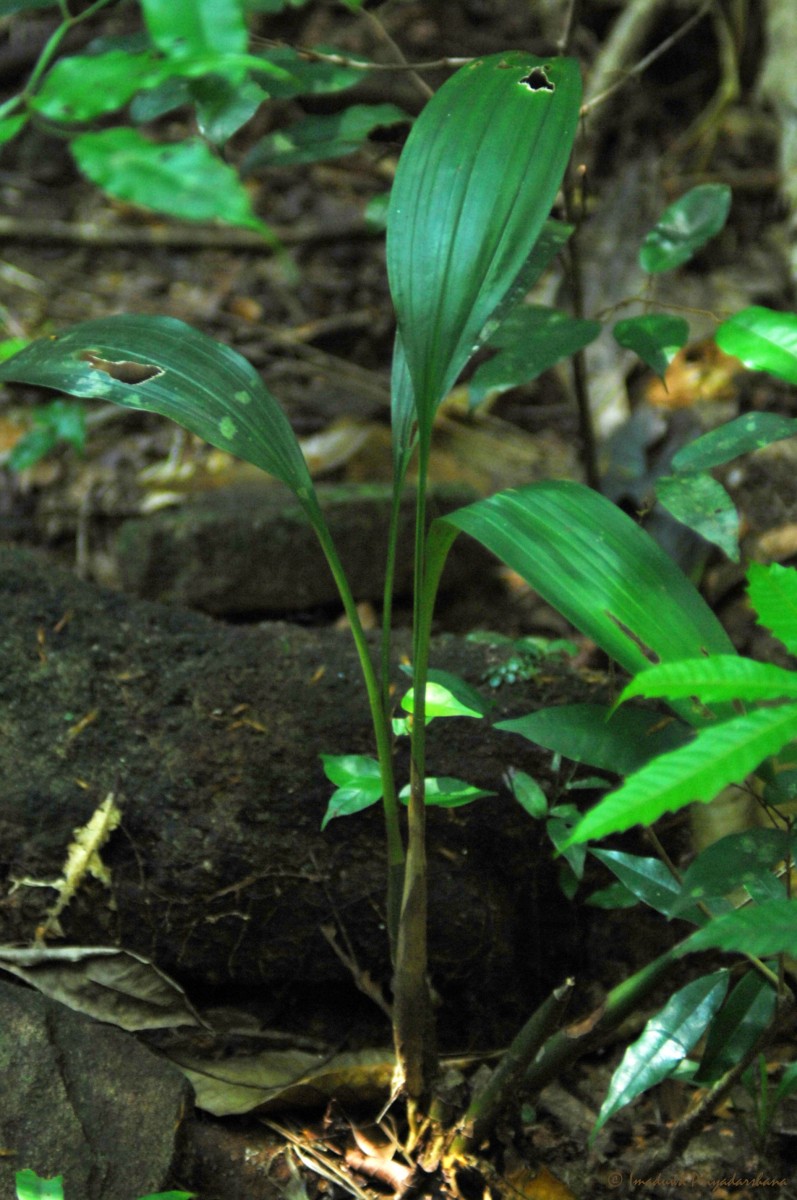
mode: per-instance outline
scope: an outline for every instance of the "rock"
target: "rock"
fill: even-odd
[[[383,819],[376,808],[319,829],[331,792],[319,754],[373,753],[367,706],[349,633],[274,623],[255,628],[222,626],[206,616],[128,598],[86,583],[30,552],[0,547],[0,602],[5,620],[0,649],[0,780],[0,852],[12,881],[58,879],[74,828],[84,825],[110,792],[122,808],[122,822],[101,852],[112,883],[87,878],[59,919],[69,942],[80,945],[119,945],[146,956],[182,983],[195,1003],[232,993],[256,995],[268,1020],[303,1026],[331,1003],[357,1003],[350,974],[330,947],[323,929],[333,927],[372,976],[387,986],[390,976],[385,937]],[[521,811],[502,786],[502,774],[511,764],[550,784],[550,756],[517,737],[493,730],[487,722],[464,718],[432,722],[427,759],[434,774],[457,776],[499,794],[463,809],[430,809],[430,939],[434,983],[445,1003],[444,1042],[460,1047],[470,1042],[474,1013],[487,1014],[486,1037],[498,1037],[550,986],[561,982],[580,955],[576,911],[562,898],[545,833]],[[595,687],[561,666],[547,665],[537,680],[494,691],[497,716],[519,715],[541,705],[595,696]],[[0,939],[14,945],[28,941],[56,896],[49,888],[18,886],[0,908]],[[435,639],[431,663],[479,683],[502,651],[452,637]],[[406,748],[398,750],[399,776],[407,777]],[[399,638],[396,654],[409,649]]]
[[[283,488],[240,486],[207,494],[183,506],[123,522],[112,551],[123,590],[143,598],[179,604],[215,615],[283,614],[341,605],[335,583],[314,533],[296,499]],[[390,487],[382,485],[319,486],[319,499],[356,600],[382,603],[384,555],[391,503]],[[478,575],[493,561],[472,539],[460,538],[453,544],[442,587],[453,588]],[[414,495],[408,490],[401,505],[395,594],[403,597],[411,592],[413,564]],[[433,488],[428,499],[430,518],[453,510],[477,498],[468,488]]]
[[[5,1085],[0,1091],[0,1190],[3,1196],[13,1196],[15,1172],[27,1167],[46,1179],[62,1174],[66,1198],[78,1200],[131,1200],[160,1190],[168,1184],[183,1115],[191,1108],[191,1088],[178,1070],[121,1030],[91,1020],[31,990],[0,981],[0,1058]]]

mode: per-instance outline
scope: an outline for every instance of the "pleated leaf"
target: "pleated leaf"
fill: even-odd
[[[56,336],[34,342],[0,365],[0,381],[17,382],[58,389],[74,396],[107,400],[128,408],[159,413],[177,422],[213,445],[258,466],[290,487],[305,504],[315,509],[313,485],[304,458],[286,416],[251,365],[236,352],[174,318],[135,315],[113,317],[81,323]]]
[[[777,708],[762,708],[751,714],[702,728],[691,743],[658,757],[627,779],[620,788],[610,793],[580,820],[568,840],[568,845],[602,838],[625,830],[636,824],[651,825],[667,811],[675,812],[692,802],[709,802],[727,785],[741,782],[768,757],[774,754],[797,734],[797,703]]]
[[[442,525],[469,533],[527,581],[542,597],[633,675],[657,660],[664,661],[695,657],[704,653],[733,654],[733,644],[693,585],[657,544],[614,505],[592,490],[570,481],[548,481],[506,491],[437,519]]]
[[[509,52],[474,61],[452,76],[429,102],[414,125],[401,157],[391,195],[387,229],[387,261],[390,286],[415,393],[422,436],[427,437],[435,409],[469,358],[484,325],[517,280],[541,232],[561,181],[576,131],[581,95],[580,71],[576,61],[564,58],[539,59],[522,52]]]
[[[676,951],[679,955],[712,948],[764,957],[782,953],[797,958],[797,899],[778,899],[763,902],[751,907],[742,908],[718,917],[689,937]]]
[[[748,571],[749,597],[762,625],[773,632],[791,654],[797,654],[797,570],[776,564],[766,565],[753,563]]]

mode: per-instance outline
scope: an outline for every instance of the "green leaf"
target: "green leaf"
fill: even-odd
[[[244,80],[236,85],[220,76],[214,75],[192,81],[190,85],[190,96],[195,101],[198,126],[201,134],[215,145],[222,146],[254,115],[267,96],[267,92],[252,80]]]
[[[288,98],[296,96],[334,93],[348,88],[363,81],[368,75],[361,67],[320,61],[313,61],[301,56],[298,51],[286,46],[277,46],[263,52],[264,69],[270,72],[266,84],[269,95],[275,98]],[[355,55],[348,55],[348,60],[366,65],[368,61]],[[331,47],[317,46],[311,48],[321,52],[334,52]],[[280,76],[273,77],[273,68],[279,68]]]
[[[514,768],[509,768],[504,777],[504,781],[521,807],[534,819],[540,819],[547,815],[548,809],[548,800],[540,784],[525,772]]]
[[[245,459],[281,480],[294,491],[311,514],[318,509],[312,482],[297,440],[281,408],[248,362],[235,352],[180,321],[167,317],[119,316],[79,324],[56,336],[36,341],[0,366],[0,379],[59,389],[77,397],[105,399],[129,408],[161,413],[223,450]]]
[[[685,319],[664,314],[646,314],[616,322],[613,331],[614,338],[620,346],[631,350],[658,375],[662,377],[678,351],[688,341],[689,327]]]
[[[323,831],[331,820],[359,812],[377,803],[382,797],[383,791],[380,767],[375,759],[361,755],[345,755],[341,756],[321,755],[325,774],[337,787],[331,797],[321,825]]]
[[[215,156],[204,143],[194,139],[172,144],[154,144],[133,128],[118,127],[80,135],[71,141],[71,148],[79,168],[89,179],[115,198],[167,213],[186,220],[201,221],[218,219],[226,223],[255,230],[269,237],[269,230],[252,212],[249,196],[235,171]]]
[[[472,62],[452,76],[432,98],[415,123],[400,159],[391,195],[387,232],[387,261],[390,286],[416,399],[422,443],[429,438],[435,409],[464,366],[487,321],[512,288],[542,230],[560,184],[577,128],[581,92],[580,65],[568,58],[538,59],[521,52],[508,52]]]
[[[755,886],[763,875],[770,875],[772,868],[789,854],[790,838],[787,830],[776,828],[756,828],[725,836],[705,849],[689,866],[682,879],[679,897],[669,915],[677,915],[685,908],[698,901],[709,903],[727,896],[738,887]]]
[[[306,117],[289,127],[269,134],[254,145],[247,154],[242,165],[243,174],[247,174],[260,167],[283,166],[306,163],[348,155],[359,149],[368,139],[373,130],[411,121],[409,115],[394,105],[386,103],[375,105],[351,105],[337,114]]]
[[[769,983],[755,971],[750,970],[743,976],[711,1023],[699,1068],[693,1079],[697,1085],[713,1084],[746,1055],[769,1024],[774,1014],[776,999],[775,992]]]
[[[753,907],[746,907],[717,917],[678,946],[676,952],[679,956],[711,948],[765,957],[784,953],[792,957],[797,956],[797,899],[780,899],[761,902]]]
[[[534,379],[561,360],[581,350],[599,335],[602,327],[599,321],[580,320],[551,308],[522,304],[511,310],[508,316],[488,339],[489,345],[500,352],[479,366],[468,384],[469,404],[474,407],[481,403],[488,394],[497,394]]]
[[[609,868],[633,895],[657,911],[669,917],[672,909],[680,894],[680,884],[662,862],[655,858],[638,856],[616,851],[609,851],[592,848],[591,853]]]
[[[18,115],[0,118],[0,146],[12,140],[21,130],[27,122],[27,114]]]
[[[703,728],[689,744],[656,758],[632,776],[618,789],[610,793],[582,818],[571,836],[571,843],[580,843],[626,830],[636,824],[651,824],[667,811],[677,811],[693,801],[709,802],[728,784],[740,782],[766,758],[775,753],[797,734],[797,704],[774,708],[765,708],[744,716]]]
[[[63,1183],[63,1175],[48,1179],[40,1177],[32,1169],[25,1169],[15,1173],[16,1195],[18,1200],[64,1200]]]
[[[44,8],[54,8],[58,7],[58,0],[0,0],[0,17],[6,16],[12,13]]]
[[[705,434],[691,442],[678,451],[672,461],[672,467],[679,471],[689,470],[693,471],[706,469],[723,464],[745,453],[763,448],[776,441],[797,435],[797,420],[766,412],[755,412],[743,415]]]
[[[717,655],[709,657],[662,664],[646,669],[627,685],[620,697],[618,704],[634,696],[677,698],[695,696],[708,705],[716,701],[770,699],[797,697],[797,673],[777,666],[734,655]]]
[[[582,485],[566,481],[547,481],[492,496],[437,519],[431,526],[468,532],[512,568],[574,625],[632,674],[649,665],[651,657],[665,661],[708,653],[734,653],[731,641],[693,585],[654,541],[605,498]]]
[[[99,55],[74,55],[57,61],[45,77],[39,90],[30,100],[30,106],[45,117],[58,122],[86,122],[100,115],[114,111],[125,105],[138,91],[158,86],[164,78],[164,65],[157,63],[151,52],[129,53],[118,48]]]
[[[435,717],[452,717],[459,716],[476,718],[485,716],[492,706],[476,689],[463,680],[449,672],[431,668],[427,674],[425,714],[427,721]],[[410,689],[402,699],[401,706],[408,713],[414,713],[414,689]]]
[[[782,1077],[777,1087],[773,1101],[774,1105],[779,1105],[786,1098],[797,1090],[797,1061],[788,1065],[785,1069]]]
[[[454,777],[433,777],[425,779],[425,802],[427,806],[434,806],[451,808],[464,806],[480,798],[494,796],[495,792],[478,788]],[[408,803],[410,794],[410,785],[406,785],[400,792],[399,797],[404,804]]]
[[[36,411],[34,415],[35,428],[25,435],[15,444],[6,463],[12,471],[20,471],[37,463],[61,441],[72,446],[78,453],[82,453],[85,447],[86,428],[85,423],[85,408],[81,405],[58,400]]]
[[[765,371],[792,384],[797,384],[797,314],[780,312],[761,306],[752,306],[741,311],[720,325],[715,334],[716,343],[725,353],[735,356],[751,369]]]
[[[140,0],[146,25],[154,43],[167,57],[186,58],[204,53],[225,54],[244,54],[248,43],[248,33],[244,19],[242,0],[194,0],[189,4],[176,3],[172,0]]]
[[[731,189],[725,184],[704,184],[691,189],[666,209],[655,226],[645,237],[640,252],[639,259],[642,269],[649,273],[657,273],[673,269],[689,261],[698,249],[723,228],[729,214],[731,201]]]
[[[658,499],[671,515],[695,533],[718,546],[733,562],[738,562],[740,557],[738,542],[739,534],[739,516],[731,498],[725,488],[709,474],[700,472],[686,475],[662,476],[656,481],[656,494]]]
[[[797,654],[797,570],[777,564],[765,565],[753,562],[748,571],[748,595],[762,625],[771,631],[792,654]]]
[[[661,1011],[648,1021],[640,1038],[628,1048],[620,1065],[613,1075],[607,1096],[601,1108],[591,1139],[615,1112],[669,1076],[697,1043],[724,999],[728,984],[728,973],[723,970],[693,981],[675,993]]]
[[[607,706],[588,704],[572,704],[543,709],[529,715],[496,723],[497,729],[519,734],[534,743],[574,761],[624,776],[638,769],[653,757],[683,743],[687,735],[685,727],[675,721],[663,722],[659,714],[635,708],[613,710]]]

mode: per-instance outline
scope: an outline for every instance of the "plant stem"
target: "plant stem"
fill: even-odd
[[[64,20],[54,31],[45,45],[22,93],[22,97],[28,97],[33,94],[40,79],[49,66],[59,47],[61,42],[65,36],[73,27],[89,18],[109,4],[111,0],[95,0],[94,4],[90,5],[88,9],[76,16],[70,16],[64,4],[60,5]]]
[[[408,1098],[408,1108],[411,1125],[428,1092],[436,1062],[430,992],[427,977],[427,873],[425,827],[425,703],[431,618],[425,590],[426,502],[429,450],[428,438],[422,438],[419,445],[418,480],[416,504],[413,633],[413,713],[411,743],[411,774],[408,810],[408,841],[394,979],[394,1040],[398,1066]]]
[[[364,678],[370,708],[382,783],[388,863],[387,904],[387,924],[392,958],[395,963],[400,917],[401,891],[404,877],[405,857],[400,827],[394,775],[392,738],[384,705],[382,688],[374,670],[369,647],[349,584],[330,534],[319,507],[309,504],[307,510],[337,586],[352,633]]]
[[[501,1114],[511,1101],[521,1084],[528,1065],[560,1023],[574,986],[574,980],[570,977],[563,985],[555,989],[531,1016],[503,1055],[484,1089],[478,1093],[469,1106],[460,1124],[461,1129],[450,1147],[450,1153],[455,1156],[471,1152],[493,1129]]]

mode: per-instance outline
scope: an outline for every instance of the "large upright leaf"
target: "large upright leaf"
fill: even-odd
[[[80,323],[61,334],[36,341],[0,365],[0,380],[54,388],[82,398],[101,398],[129,408],[155,412],[167,416],[214,445],[248,461],[280,479],[314,510],[314,491],[309,472],[287,418],[254,369],[240,354],[173,318],[147,316],[119,316]]]
[[[435,523],[469,533],[504,561],[570,621],[632,674],[656,661],[670,661],[708,653],[734,654],[733,644],[693,585],[654,541],[608,500],[582,485],[567,481],[547,481],[500,493],[449,514]]]
[[[543,227],[560,184],[577,126],[581,92],[579,66],[573,59],[540,59],[518,51],[477,59],[451,77],[433,97],[415,123],[400,160],[392,192],[387,227],[387,260],[390,285],[415,394],[422,440],[428,436],[436,407],[467,361],[486,322],[517,279]]]

